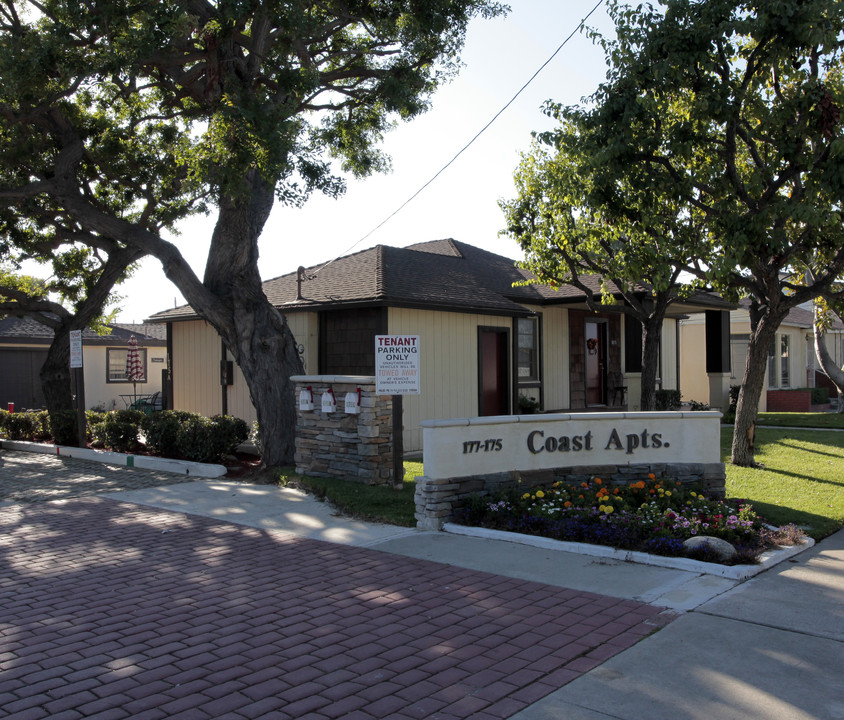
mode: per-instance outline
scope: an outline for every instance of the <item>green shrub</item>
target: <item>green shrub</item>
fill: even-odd
[[[45,409],[41,411],[33,411],[32,413],[36,419],[37,425],[34,437],[37,440],[41,441],[50,439],[52,436],[49,414]]]
[[[696,400],[690,400],[690,411],[707,411],[711,410],[710,405],[704,402],[694,401]]]
[[[224,456],[233,452],[237,445],[245,441],[248,436],[248,424],[241,419],[228,416],[217,416],[211,419],[200,416],[193,416],[182,423],[178,435],[179,450],[185,459],[200,462],[219,462]]]
[[[179,431],[182,424],[191,418],[199,416],[184,411],[164,410],[145,415],[141,423],[141,428],[145,436],[147,448],[155,454],[167,457],[173,457],[180,455],[179,438]]]
[[[667,390],[664,389],[656,391],[655,404],[656,410],[678,410],[681,406],[681,394],[679,390]]]
[[[825,387],[816,387],[811,389],[811,404],[816,405],[825,404],[829,402],[829,389]]]
[[[76,445],[78,441],[77,422],[77,412],[74,410],[62,410],[53,412],[48,418],[49,428],[49,433],[52,438],[54,443],[58,445]]]
[[[133,452],[139,445],[138,436],[141,422],[144,417],[142,412],[135,410],[119,410],[106,413],[104,419],[90,428],[95,442],[118,452]]]
[[[41,420],[38,413],[32,412],[21,412],[11,413],[4,411],[3,422],[3,427],[9,440],[19,440],[34,441],[38,436],[41,426]]]

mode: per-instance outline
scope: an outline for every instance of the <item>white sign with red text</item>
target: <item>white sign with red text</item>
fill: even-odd
[[[375,335],[375,361],[376,395],[421,394],[420,350],[419,335]]]

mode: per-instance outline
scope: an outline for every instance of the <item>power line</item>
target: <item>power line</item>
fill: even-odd
[[[533,74],[514,95],[475,135],[466,145],[462,148],[438,171],[412,195],[376,226],[354,243],[341,254],[313,272],[314,276],[337,259],[344,256],[381,228],[417,197],[457,160],[513,103],[559,53],[596,10],[603,4],[604,0],[599,0],[594,6],[563,41],[551,55]]]

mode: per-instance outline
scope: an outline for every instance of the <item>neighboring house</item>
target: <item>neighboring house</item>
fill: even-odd
[[[122,409],[136,386],[138,395],[149,395],[162,390],[162,370],[166,370],[166,345],[164,329],[159,325],[138,325],[112,324],[108,335],[98,335],[90,330],[83,330],[83,357],[85,400],[86,408]],[[7,316],[0,320],[0,405],[4,410],[9,403],[14,403],[16,409],[41,409],[45,405],[39,374],[53,338],[53,332],[51,328],[30,318]],[[126,362],[129,338],[133,335],[138,339],[139,353],[146,377],[134,385],[126,379]]]
[[[768,409],[769,393],[779,390],[821,386],[831,388],[831,397],[835,397],[834,386],[820,369],[814,351],[813,312],[803,307],[796,307],[791,310],[778,329],[774,341],[769,349],[765,383],[768,392],[763,393],[760,400],[759,411],[763,412]],[[748,350],[750,329],[749,300],[742,300],[739,308],[730,312],[730,358],[731,362],[730,385],[740,385],[743,379]],[[708,397],[708,384],[701,357],[689,352],[681,357],[681,390],[684,400],[698,400]],[[844,325],[837,318],[827,336],[827,347],[839,368],[844,364]],[[691,317],[680,321],[680,342],[686,347],[702,341],[705,331],[701,318]]]
[[[421,420],[518,413],[520,397],[536,400],[542,411],[638,409],[642,327],[608,306],[606,312],[592,313],[576,288],[522,284],[534,277],[509,259],[461,242],[444,239],[401,248],[379,246],[337,259],[329,264],[266,281],[263,288],[269,300],[285,315],[297,341],[307,374],[375,375],[374,335],[379,334],[419,335],[421,348],[421,394],[404,396],[404,449],[421,450]],[[225,412],[251,421],[255,417],[245,382],[236,367],[229,384],[221,384],[221,363],[230,361],[216,332],[187,306],[155,314],[148,322],[167,323],[171,358],[174,407],[210,415]],[[677,321],[680,316],[733,307],[714,295],[702,294],[672,307],[664,326],[661,359],[661,386],[667,389],[678,388]],[[596,295],[600,292],[599,278],[592,278]]]

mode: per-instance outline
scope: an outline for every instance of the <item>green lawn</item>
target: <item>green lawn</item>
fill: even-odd
[[[821,428],[833,428],[844,429],[844,413],[806,413],[767,412],[759,413],[757,423],[763,426]]]
[[[773,524],[794,523],[805,528],[807,533],[818,539],[834,532],[844,525],[844,432],[757,428],[755,458],[760,468],[742,468],[729,464],[729,453],[733,429],[725,427],[722,431],[722,445],[727,477],[727,496],[733,498],[745,498],[753,504],[756,510]]]
[[[817,540],[841,528],[844,523],[844,433],[812,430],[758,429],[756,459],[762,467],[750,469],[729,465],[729,451],[732,438],[732,428],[725,425],[722,429],[722,448],[727,477],[727,497],[747,499],[770,522],[777,525],[796,523]],[[298,485],[320,497],[327,498],[342,512],[361,519],[411,527],[415,525],[414,510],[415,477],[422,474],[422,463],[406,461],[404,482],[401,490],[333,479],[301,477],[292,472],[281,472],[280,482]]]

